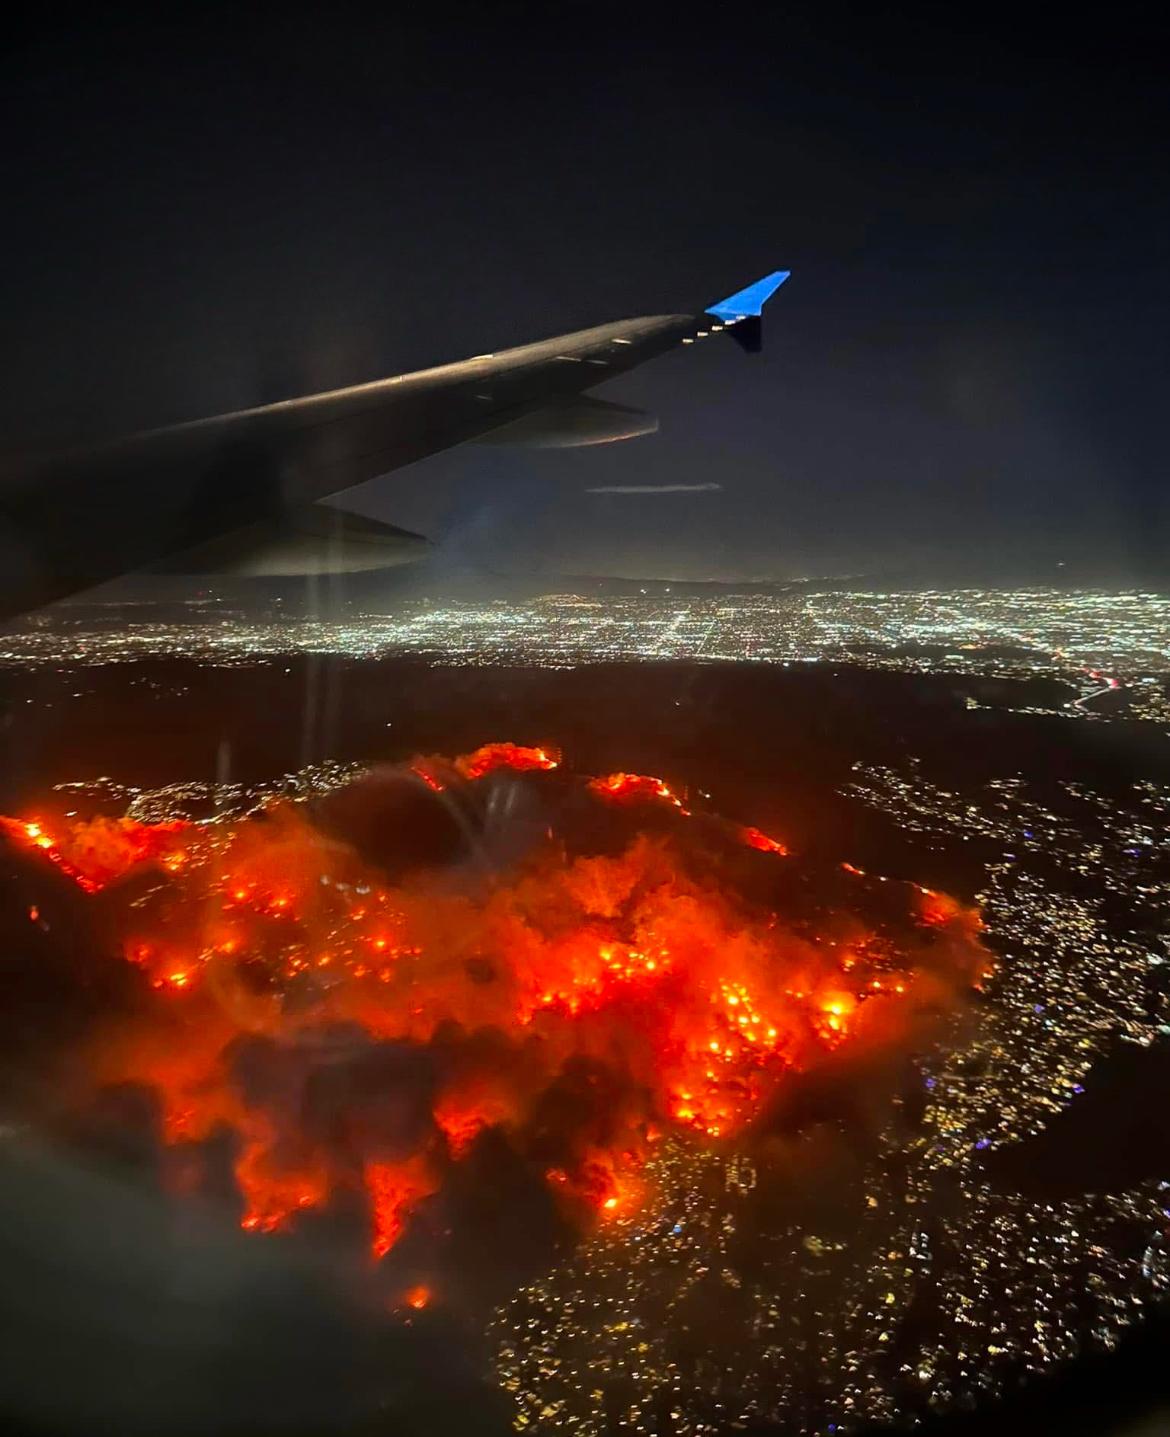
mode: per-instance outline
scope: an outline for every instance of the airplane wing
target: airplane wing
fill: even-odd
[[[628,319],[417,372],[151,431],[97,447],[18,463],[0,478],[0,620],[143,567],[160,564],[189,573],[280,574],[380,567],[420,556],[428,546],[424,537],[319,505],[317,501],[463,442],[478,440],[545,445],[606,442],[648,432],[656,422],[633,410],[588,396],[586,391],[675,347],[727,331],[747,350],[759,349],[761,307],[789,274],[780,270],[697,314],[671,314]]]

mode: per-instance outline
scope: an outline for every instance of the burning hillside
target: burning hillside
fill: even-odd
[[[843,870],[814,874],[789,855],[782,838],[695,812],[664,780],[637,775],[573,776],[546,750],[495,743],[452,762],[433,755],[365,776],[315,806],[282,803],[231,821],[134,823],[126,819],[36,816],[2,820],[10,840],[49,861],[84,890],[122,959],[140,976],[133,1000],[95,1022],[71,1054],[63,1107],[130,1085],[151,1095],[165,1180],[184,1191],[217,1191],[217,1156],[227,1147],[241,1226],[258,1234],[287,1230],[335,1212],[358,1213],[373,1260],[383,1259],[487,1139],[504,1145],[573,1225],[591,1225],[637,1209],[644,1158],[668,1132],[698,1144],[747,1142],[773,1096],[799,1072],[893,1043],[985,972],[976,914],[940,894]],[[427,1304],[420,1285],[407,1305]]]

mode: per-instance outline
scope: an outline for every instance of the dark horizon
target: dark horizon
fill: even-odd
[[[1158,138],[1161,83],[1140,19],[1087,28],[1016,12],[870,16],[834,6],[764,18],[721,12],[697,22],[588,7],[447,8],[420,20],[305,10],[98,21],[78,16],[10,32],[4,60],[10,153],[5,165],[9,291],[0,326],[11,367],[2,407],[5,452],[153,426],[447,361],[606,319],[699,306],[779,265],[794,273],[769,310],[765,354],[749,362],[730,344],[666,358],[602,392],[660,416],[657,436],[588,452],[459,449],[372,485],[358,501],[368,513],[442,537],[448,562],[518,570],[737,580],[893,569],[980,552],[1004,568],[1098,561],[1141,582],[1167,550],[1157,392],[1164,356],[1166,198]],[[588,494],[595,487],[717,483],[718,492]]]

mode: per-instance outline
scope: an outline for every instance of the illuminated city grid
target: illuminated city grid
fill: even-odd
[[[205,663],[236,664],[295,654],[325,654],[367,659],[408,655],[444,664],[518,664],[559,668],[602,662],[646,659],[801,664],[832,661],[918,673],[948,673],[1017,679],[1047,677],[1073,685],[1073,692],[1054,710],[1075,718],[1096,716],[1096,701],[1118,687],[1126,689],[1124,716],[1170,723],[1170,707],[1164,681],[1170,672],[1170,597],[1140,592],[969,589],[956,591],[750,594],[691,597],[664,593],[591,597],[560,593],[525,601],[461,602],[406,601],[394,612],[327,621],[292,617],[249,621],[214,604],[191,605],[191,621],[94,624],[92,607],[74,610],[66,606],[0,637],[0,664],[103,664],[184,655]]]
[[[979,899],[998,964],[980,1002],[957,1018],[950,1038],[917,1057],[923,1111],[911,1122],[896,1097],[864,1169],[854,1221],[821,1232],[815,1220],[752,1233],[752,1260],[739,1265],[736,1242],[749,1221],[758,1172],[746,1156],[666,1138],[646,1170],[640,1198],[496,1311],[487,1328],[495,1378],[511,1402],[517,1431],[704,1435],[774,1419],[791,1432],[828,1434],[950,1407],[1094,1346],[1106,1348],[1170,1287],[1170,1185],[1153,1179],[1130,1190],[1044,1203],[992,1185],[983,1165],[996,1148],[1026,1140],[1077,1101],[1093,1063],[1121,1043],[1148,1046],[1170,1033],[1170,858],[1165,851],[1170,788],[1145,780],[1112,795],[1066,780],[1043,792],[1017,773],[957,793],[909,761],[901,769],[856,765],[846,795],[894,824],[923,848],[977,854],[984,876]],[[1072,687],[1058,714],[1092,718],[1099,698],[1129,690],[1124,716],[1166,723],[1170,601],[1152,594],[954,592],[677,599],[664,595],[590,599],[559,595],[523,604],[451,604],[327,625],[300,620],[238,625],[235,620],[88,631],[59,620],[3,639],[0,661],[90,665],[181,653],[207,664],[250,662],[300,652],[414,656],[437,663],[563,666],[642,658],[852,664],[911,672],[1059,679]],[[148,792],[107,784],[76,786],[93,802],[145,819],[239,813],[273,793],[303,799],[341,783],[354,769],[327,763],[252,789],[190,783]]]
[[[1166,1240],[1170,1185],[1152,1180],[1129,1192],[1045,1204],[993,1189],[981,1172],[984,1153],[1037,1132],[1078,1096],[1091,1063],[1119,1040],[1147,1046],[1170,1030],[1161,971],[1169,956],[1170,866],[1157,849],[1170,809],[1170,789],[1136,784],[1122,805],[1077,784],[1065,784],[1059,813],[1034,802],[1021,779],[992,782],[977,796],[959,797],[924,780],[913,763],[905,772],[859,768],[850,792],[926,839],[984,842],[994,852],[981,901],[999,963],[985,1000],[954,1039],[920,1060],[926,1104],[922,1122],[908,1125],[895,1110],[865,1175],[863,1199],[847,1239],[822,1235],[813,1224],[768,1234],[765,1260],[738,1271],[728,1252],[756,1174],[748,1159],[671,1146],[647,1171],[652,1196],[624,1221],[605,1226],[573,1259],[526,1287],[498,1311],[491,1330],[499,1383],[513,1397],[517,1430],[707,1434],[769,1418],[796,1432],[846,1432],[867,1422],[912,1416],[996,1391],[1022,1371],[1040,1371],[1090,1346],[1109,1347],[1170,1282]],[[717,1345],[697,1354],[693,1330],[703,1311],[718,1313]],[[1133,924],[1105,918],[1105,897],[1121,895],[1133,905]]]

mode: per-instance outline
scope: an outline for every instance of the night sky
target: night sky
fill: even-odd
[[[11,452],[161,424],[442,362],[618,317],[700,308],[777,266],[794,273],[768,309],[764,356],[714,342],[663,358],[601,392],[661,416],[657,437],[575,454],[465,448],[366,487],[363,509],[444,537],[443,563],[505,570],[746,579],[928,568],[976,558],[993,574],[1041,573],[1054,561],[1148,579],[1169,550],[1162,418],[1168,293],[1163,51],[1152,21],[1111,6],[1083,20],[1060,8],[937,7],[920,15],[829,5],[755,13],[717,5],[700,15],[600,6],[417,7],[419,20],[333,7],[209,10],[186,20],[70,19],[66,10],[7,33],[3,61],[3,449]],[[595,486],[717,483],[722,489],[658,495],[586,494]]]

